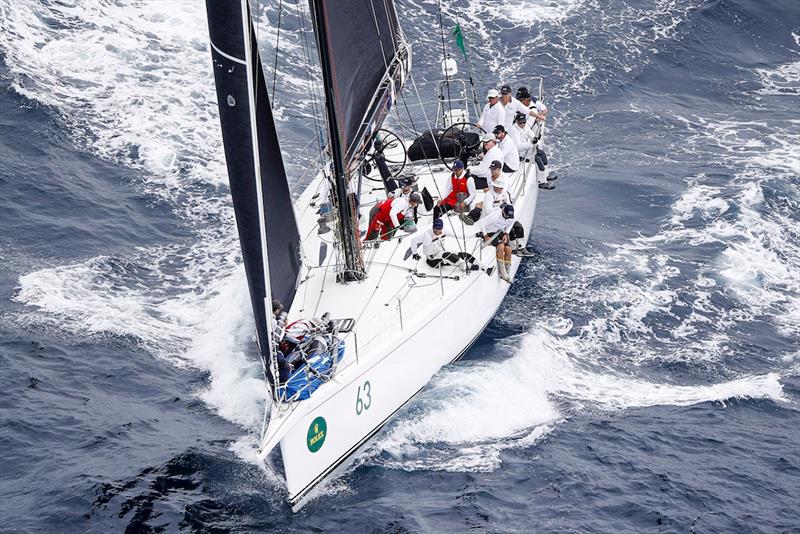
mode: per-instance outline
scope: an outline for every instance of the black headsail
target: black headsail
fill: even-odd
[[[393,0],[362,0],[358,1],[310,0],[323,74],[335,189],[335,201],[338,212],[338,237],[345,260],[344,280],[361,279],[364,273],[358,229],[352,197],[348,190],[351,174],[357,172],[360,157],[369,147],[377,130],[381,125],[401,88],[410,67],[410,51],[399,28]]]
[[[237,225],[255,319],[260,350],[267,362],[271,352],[271,298],[278,298],[288,310],[294,297],[300,270],[299,234],[272,113],[250,15],[248,0],[206,0],[213,65],[226,160]],[[268,379],[273,382],[270,364],[266,366]]]

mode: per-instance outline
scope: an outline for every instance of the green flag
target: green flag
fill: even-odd
[[[461,29],[460,24],[457,24],[452,32],[455,37],[457,47],[461,50],[464,55],[465,59],[467,59],[467,55],[464,43]]]

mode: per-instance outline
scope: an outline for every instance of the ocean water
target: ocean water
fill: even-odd
[[[253,453],[266,397],[253,342],[248,299],[228,195],[202,1],[0,0],[0,531],[25,532],[776,532],[800,532],[800,21],[797,2],[587,0],[459,1],[442,4],[446,30],[461,22],[479,92],[506,82],[516,86],[543,75],[550,113],[548,145],[558,189],[541,194],[528,258],[491,326],[462,361],[446,367],[349,468],[297,514],[289,511],[277,456],[260,465]],[[315,146],[308,96],[319,88],[302,47],[304,2],[283,4],[281,35],[275,30],[281,2],[259,2],[257,24],[267,76],[275,75],[277,116],[293,185],[301,190]],[[406,101],[432,100],[441,52],[437,1],[398,0],[400,20],[415,48],[414,83],[405,90]]]

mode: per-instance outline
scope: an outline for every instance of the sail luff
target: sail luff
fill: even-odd
[[[248,105],[250,116],[250,127],[256,191],[257,195],[262,264],[262,272],[264,280],[264,296],[260,304],[264,309],[267,337],[265,350],[262,339],[260,347],[262,354],[269,357],[269,362],[274,358],[273,337],[273,330],[271,298],[272,293],[269,269],[269,261],[266,219],[264,208],[264,193],[262,185],[260,156],[257,120],[256,115],[255,78],[253,71],[252,27],[250,17],[249,0],[241,0],[242,27],[245,57],[248,94]],[[258,306],[254,301],[253,306]]]

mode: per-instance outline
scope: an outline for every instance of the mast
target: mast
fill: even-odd
[[[345,150],[342,146],[342,140],[336,130],[336,125],[340,123],[337,117],[333,84],[326,82],[333,79],[332,65],[330,59],[331,55],[324,10],[319,2],[311,0],[311,8],[314,18],[315,35],[320,56],[324,83],[326,116],[329,127],[329,143],[332,162],[332,171],[334,186],[335,205],[338,212],[337,235],[345,260],[344,270],[339,280],[344,282],[362,280],[365,276],[363,257],[361,253],[359,230],[353,213],[355,206],[351,208],[348,196],[348,179],[344,166],[344,155]]]
[[[326,105],[333,184],[332,199],[338,214],[337,237],[345,261],[338,281],[345,282],[363,279],[366,275],[361,247],[356,208],[356,193],[348,189],[354,174],[359,172],[360,160],[372,144],[375,133],[380,127],[394,102],[410,68],[410,48],[403,38],[391,0],[365,0],[361,2],[335,2],[331,0],[309,0],[322,69]]]

